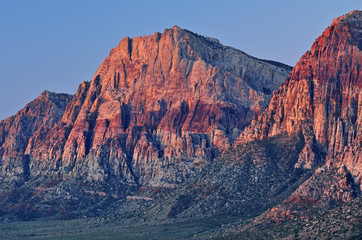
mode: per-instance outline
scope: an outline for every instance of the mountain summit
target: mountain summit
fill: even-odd
[[[172,186],[183,181],[192,173],[217,156],[221,151],[228,149],[244,128],[252,119],[263,111],[270,101],[272,94],[286,78],[291,69],[286,65],[259,60],[233,48],[224,46],[214,39],[203,37],[176,26],[161,33],[148,36],[122,39],[117,47],[113,49],[97,70],[91,82],[83,82],[71,102],[67,107],[58,125],[51,130],[39,130],[30,140],[26,152],[29,156],[31,164],[31,173],[36,175],[48,170],[80,176],[86,176],[90,179],[102,181],[112,177],[140,185],[147,184],[154,186]]]
[[[235,239],[294,238],[307,239],[312,234],[327,239],[343,239],[357,236],[361,213],[362,141],[362,69],[362,11],[354,11],[334,20],[303,56],[293,69],[283,64],[251,57],[243,52],[220,44],[218,40],[201,36],[176,26],[154,35],[122,39],[100,66],[90,82],[82,82],[74,96],[45,92],[14,116],[0,122],[0,215],[16,219],[31,219],[45,217],[70,218],[100,216],[95,221],[113,229],[121,223],[128,229],[136,222],[149,234],[149,223],[163,230],[172,223],[181,235],[179,225],[187,224],[185,236],[208,238],[217,231],[234,230]],[[89,219],[81,220],[77,224],[87,224]],[[191,222],[201,226],[190,229]]]
[[[269,106],[264,113],[245,130],[238,139],[240,143],[257,139],[262,139],[285,132],[291,133],[302,130],[309,143],[304,150],[301,156],[299,165],[310,169],[320,162],[317,155],[321,153],[328,154],[327,159],[332,162],[341,154],[349,149],[357,142],[361,142],[362,98],[361,92],[362,84],[362,73],[361,69],[362,63],[362,34],[361,30],[362,22],[362,11],[354,11],[343,16],[336,18],[333,22],[314,43],[311,49],[303,55],[286,81],[274,95]],[[357,161],[344,159],[348,167],[355,172],[358,182],[361,182],[361,160]],[[357,156],[362,152],[357,151]]]
[[[233,234],[222,239],[306,239],[316,237],[323,239],[345,239],[361,235],[360,226],[361,207],[351,207],[358,205],[362,199],[361,185],[362,101],[361,84],[362,76],[361,72],[362,58],[360,44],[362,40],[362,11],[355,11],[336,19],[314,43],[310,50],[303,55],[287,79],[274,94],[267,109],[243,131],[230,150],[224,152],[221,156],[176,190],[172,197],[157,205],[151,210],[158,209],[168,212],[168,216],[181,219],[199,216],[207,216],[212,212],[213,216],[237,216],[242,221],[253,215],[258,216],[241,224],[237,228],[231,227]]]

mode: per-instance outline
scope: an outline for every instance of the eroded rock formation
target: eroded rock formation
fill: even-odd
[[[39,97],[27,105],[15,115],[0,122],[0,164],[1,168],[0,177],[8,176],[8,179],[4,178],[4,180],[17,180],[18,176],[23,177],[24,171],[27,171],[28,167],[28,159],[24,154],[30,138],[37,130],[45,131],[54,127],[62,117],[67,104],[71,101],[72,96],[67,94],[60,94],[44,91],[39,96]]]
[[[308,143],[300,156],[300,160],[296,167],[311,168],[317,165],[322,157],[317,155],[327,154],[327,162],[331,165],[339,166],[346,165],[349,171],[353,172],[357,182],[361,183],[362,164],[360,152],[362,124],[362,73],[361,69],[362,63],[362,11],[354,11],[336,19],[332,23],[315,42],[310,50],[303,55],[284,84],[274,94],[270,104],[266,111],[243,132],[237,142],[241,143],[252,140],[265,138],[285,132],[289,133],[302,131]]]
[[[30,157],[30,168],[33,175],[41,174],[44,170],[52,170],[75,176],[87,176],[89,180],[104,180],[112,176],[131,183],[148,184],[154,186],[172,186],[183,181],[187,176],[201,167],[231,145],[245,127],[268,105],[273,91],[277,89],[287,76],[291,69],[287,66],[277,63],[256,59],[238,50],[221,45],[217,40],[200,36],[176,26],[171,29],[166,29],[163,34],[157,33],[150,36],[122,39],[118,46],[112,50],[96,72],[92,81],[82,83],[59,123],[52,129],[39,129],[30,140],[25,153]]]

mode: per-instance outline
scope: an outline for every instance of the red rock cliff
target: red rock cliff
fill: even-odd
[[[39,96],[39,97],[27,105],[15,115],[0,122],[0,162],[1,170],[0,177],[7,174],[14,175],[18,173],[22,174],[24,170],[22,161],[23,161],[24,154],[30,138],[38,129],[52,129],[61,118],[64,112],[66,106],[73,96],[66,94],[58,94],[46,91],[44,91]]]
[[[51,169],[100,180],[114,175],[126,181],[157,186],[171,186],[175,183],[179,182],[232,144],[244,127],[268,105],[272,92],[278,88],[290,72],[289,67],[253,58],[238,50],[221,45],[217,40],[200,36],[175,26],[171,29],[166,29],[163,34],[157,33],[150,36],[122,39],[118,46],[113,49],[98,69],[90,83],[83,82],[72,101],[67,107],[61,122],[50,131],[39,130],[32,138],[25,152],[30,156],[32,173],[35,175],[46,169]]]
[[[311,168],[318,163],[318,153],[325,152],[328,164],[333,164],[337,166],[345,165],[354,175],[357,181],[361,183],[362,163],[361,149],[362,113],[362,73],[361,69],[362,63],[362,11],[355,11],[335,19],[332,23],[315,42],[310,50],[303,55],[284,84],[274,94],[266,111],[243,132],[238,139],[238,143],[269,137],[285,131],[289,133],[303,130],[307,144],[300,157],[300,161],[297,167]]]

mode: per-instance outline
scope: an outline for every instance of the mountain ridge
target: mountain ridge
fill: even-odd
[[[2,216],[10,216],[16,219],[31,219],[44,217],[61,218],[100,217],[108,220],[122,218],[123,224],[146,222],[150,224],[179,223],[215,220],[209,227],[223,232],[231,230],[238,236],[290,238],[294,236],[308,236],[309,221],[330,225],[313,228],[313,234],[338,238],[357,236],[361,209],[356,209],[361,199],[361,169],[362,111],[361,74],[362,11],[354,11],[335,19],[302,57],[290,73],[284,65],[267,60],[260,60],[232,48],[223,46],[215,39],[200,36],[176,26],[161,33],[142,37],[123,38],[99,67],[90,82],[82,82],[75,95],[63,101],[61,113],[54,116],[48,111],[51,124],[46,127],[36,127],[28,137],[26,149],[10,161],[17,163],[17,168],[3,168],[1,177],[10,181],[17,179],[14,185],[3,182],[0,203]],[[345,222],[353,224],[342,232],[324,234],[321,229],[333,229],[332,224],[326,219],[315,221],[322,216],[335,216],[339,211],[347,214],[349,218],[338,219],[338,224]],[[38,98],[44,100],[49,93],[45,92]],[[233,223],[226,227],[225,222]]]
[[[34,173],[42,169],[67,169],[75,174],[81,174],[99,180],[114,176],[128,182],[144,183],[156,186],[166,185],[171,186],[185,180],[191,172],[196,171],[222,151],[230,147],[240,131],[257,115],[265,108],[271,97],[271,92],[277,88],[287,75],[289,70],[249,56],[238,50],[228,47],[177,27],[165,30],[163,34],[157,33],[148,36],[122,39],[117,47],[113,49],[97,70],[91,82],[81,84],[71,103],[66,109],[63,117],[57,127],[49,132],[48,137],[46,132],[38,132],[31,140],[26,152],[34,166]],[[56,141],[51,140],[56,133],[61,133]],[[174,167],[174,160],[183,167]],[[47,158],[50,164],[45,164]]]
[[[38,130],[44,128],[51,128],[58,123],[62,115],[67,104],[73,96],[68,94],[53,93],[48,91],[43,91],[37,98],[28,104],[14,115],[5,119],[0,122],[0,160],[1,171],[0,178],[6,182],[20,182],[29,177],[29,170],[28,161],[24,154],[30,138]]]
[[[355,11],[334,20],[332,25],[326,29],[313,45],[310,51],[303,55],[286,81],[275,94],[268,109],[263,113],[258,122],[254,122],[239,138],[240,143],[254,139],[260,139],[278,134],[283,131],[291,132],[297,131],[303,126],[309,128],[302,131],[312,131],[310,135],[311,141],[310,149],[305,150],[312,154],[310,150],[318,146],[320,151],[333,156],[332,150],[340,153],[356,137],[361,125],[358,108],[360,103],[361,73],[359,69],[361,62],[361,54],[357,45],[361,42],[362,37],[359,31],[355,31],[354,26],[349,26],[350,22],[359,21],[357,26],[361,26],[361,11]],[[351,35],[355,35],[353,43],[349,40]],[[329,105],[323,106],[326,101]],[[342,91],[341,97],[338,91]],[[311,120],[310,124],[306,123]],[[345,19],[353,19],[348,21]]]

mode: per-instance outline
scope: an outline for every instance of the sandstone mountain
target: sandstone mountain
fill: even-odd
[[[0,165],[1,169],[0,176],[3,181],[8,181],[19,180],[18,177],[29,177],[29,162],[24,155],[30,137],[39,129],[45,130],[53,128],[63,116],[64,111],[72,96],[67,94],[58,94],[45,91],[39,95],[39,97],[27,105],[15,115],[0,122]]]
[[[156,186],[172,186],[183,181],[193,172],[200,168],[230,147],[243,129],[258,115],[263,111],[270,101],[273,91],[277,89],[291,71],[290,67],[270,61],[259,60],[233,48],[224,46],[214,39],[203,37],[175,26],[171,29],[166,29],[163,34],[157,33],[150,36],[122,39],[117,47],[113,49],[97,70],[91,82],[82,82],[76,94],[67,107],[61,120],[52,130],[41,128],[31,137],[25,153],[29,156],[31,174],[35,176],[46,171],[56,171],[73,176],[84,176],[91,180],[104,180],[114,177],[126,182]]]
[[[148,211],[152,213],[162,210],[170,217],[179,218],[191,218],[197,216],[234,216],[240,218],[241,223],[234,228],[235,237],[229,235],[224,239],[269,239],[278,238],[292,239],[299,234],[307,236],[309,230],[319,237],[327,239],[346,239],[360,235],[361,207],[350,209],[349,202],[360,202],[362,197],[361,186],[361,84],[362,76],[360,70],[362,64],[361,43],[362,11],[355,11],[336,19],[315,42],[310,50],[303,55],[283,85],[274,93],[270,104],[266,110],[244,130],[231,149],[225,152],[217,159],[179,188],[165,201],[150,207]],[[326,222],[324,215],[330,215],[330,211],[339,206],[346,209],[341,216],[335,216]],[[343,223],[349,224],[350,230],[323,232],[323,229],[343,228]],[[355,212],[354,216],[349,216],[349,212]],[[251,220],[245,220],[251,216],[256,216]],[[305,219],[313,219],[311,224]],[[318,223],[324,226],[313,226]]]
[[[302,131],[308,143],[300,156],[299,161],[296,167],[312,168],[318,164],[321,159],[320,154],[326,154],[328,163],[332,165],[346,165],[349,171],[353,172],[356,182],[361,184],[362,166],[360,146],[362,129],[362,80],[362,73],[361,69],[362,61],[362,11],[355,11],[335,19],[332,23],[315,42],[310,50],[303,55],[284,84],[274,94],[270,104],[266,111],[243,132],[237,142],[241,143],[257,139],[262,139],[285,132],[292,133]]]
[[[311,169],[313,173],[310,178],[298,186],[292,194],[279,204],[269,209],[248,225],[242,227],[243,232],[247,232],[252,228],[259,228],[268,225],[267,229],[276,227],[275,223],[306,218],[311,216],[315,219],[320,217],[321,213],[357,198],[361,199],[362,173],[362,156],[361,152],[362,134],[362,74],[361,70],[362,62],[362,11],[354,11],[337,18],[332,23],[315,42],[310,50],[303,55],[284,84],[274,94],[270,104],[263,114],[242,132],[235,145],[262,139],[268,139],[286,134],[291,135],[300,132],[305,140],[305,144],[294,167],[303,170]],[[360,215],[361,208],[356,210]],[[357,214],[355,221],[361,216]],[[316,234],[321,234],[318,230]]]
[[[195,218],[195,216],[237,216],[241,221],[251,215],[257,216],[251,221],[246,221],[238,225],[235,239],[244,239],[249,233],[261,231],[261,235],[251,234],[256,239],[263,239],[271,233],[266,239],[275,238],[275,231],[279,236],[288,235],[284,231],[292,232],[284,224],[294,222],[293,228],[307,235],[308,228],[297,226],[305,224],[302,219],[317,219],[338,206],[347,206],[352,201],[360,202],[362,197],[361,186],[361,84],[362,76],[360,71],[362,64],[361,43],[362,11],[355,11],[336,19],[315,42],[312,47],[299,61],[283,85],[274,93],[270,104],[266,110],[244,130],[231,149],[227,150],[217,159],[176,189],[173,193],[159,204],[150,205],[146,212],[151,212],[146,217],[152,218],[155,212],[166,212],[166,217],[181,218]],[[351,224],[351,229],[359,226],[361,207],[352,218],[342,220]],[[316,226],[313,230],[319,236],[323,235]],[[350,231],[350,235],[360,234],[359,230]],[[345,239],[343,231],[340,236],[335,238]],[[340,220],[336,217],[331,222]],[[333,234],[326,234],[330,239]]]
[[[2,179],[16,180],[15,187],[4,180],[0,194],[0,216],[10,216],[14,219],[29,219],[52,216],[67,218],[103,216],[102,222],[117,219],[128,228],[133,223],[147,222],[153,224],[173,223],[177,224],[202,223],[207,225],[206,232],[233,230],[234,235],[227,235],[224,239],[263,239],[279,238],[292,239],[300,234],[302,239],[312,235],[323,236],[327,239],[346,239],[362,235],[360,229],[362,192],[361,188],[362,96],[361,92],[362,40],[362,11],[354,11],[334,20],[303,56],[291,72],[289,67],[282,64],[253,58],[238,50],[221,45],[217,40],[200,36],[177,27],[150,36],[123,39],[103,62],[90,82],[82,82],[73,98],[57,98],[57,108],[49,103],[42,105],[42,94],[35,102],[35,106],[43,106],[33,113],[27,107],[14,116],[0,123]],[[32,126],[23,137],[20,126]],[[187,236],[197,237],[187,230]],[[204,231],[191,229],[197,234]]]

